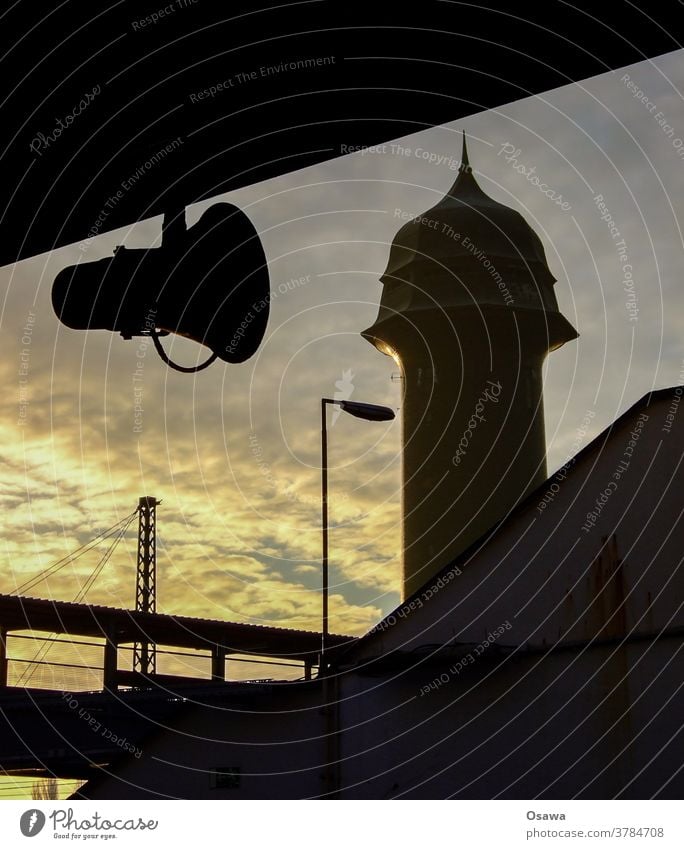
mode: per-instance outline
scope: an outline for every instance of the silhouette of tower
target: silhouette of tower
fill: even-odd
[[[542,365],[547,354],[579,335],[560,313],[542,243],[522,215],[487,196],[479,186],[470,167],[464,133],[462,159],[457,179],[446,196],[434,207],[405,224],[396,235],[382,281],[384,287],[377,319],[362,335],[401,366],[403,381],[403,516],[404,598],[412,593],[507,514],[511,508],[547,478],[542,391]]]

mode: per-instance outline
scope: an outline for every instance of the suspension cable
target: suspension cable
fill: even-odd
[[[19,586],[14,589],[11,594],[16,594],[20,595],[25,593],[39,583],[59,571],[73,561],[89,551],[103,540],[114,534],[122,523],[129,523],[138,512],[136,508],[134,512],[120,520],[110,528],[100,533],[91,540],[83,544],[73,552],[59,560]]]
[[[139,511],[135,510],[132,514],[125,519],[125,524],[120,529],[106,551],[102,556],[82,587],[71,603],[78,603],[82,601],[86,594],[93,585],[97,579],[116,548],[128,529],[133,519]],[[31,661],[26,661],[27,665],[23,673],[15,686],[20,686],[24,680],[28,683],[40,664],[54,644],[53,640],[47,639],[38,649]]]
[[[95,569],[78,594],[74,599],[74,603],[78,603],[82,601],[89,590],[94,584],[125,534],[132,521],[133,516],[131,516],[125,526],[123,526],[102,557]]]

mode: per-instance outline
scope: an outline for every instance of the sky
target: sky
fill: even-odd
[[[133,511],[140,495],[158,497],[158,609],[164,612],[316,630],[320,628],[320,397],[329,396],[389,405],[398,412],[394,423],[369,423],[343,414],[330,422],[331,552],[331,630],[361,635],[400,602],[400,441],[401,388],[396,365],[359,336],[375,320],[389,247],[407,212],[418,215],[437,203],[455,181],[463,129],[468,133],[470,160],[480,185],[493,198],[521,212],[543,241],[561,310],[581,336],[549,356],[544,373],[549,474],[651,389],[684,383],[682,288],[684,196],[683,50],[460,120],[227,194],[187,209],[189,225],[213,202],[225,199],[245,210],[259,232],[268,260],[273,296],[268,330],[258,354],[240,366],[217,363],[196,376],[169,371],[145,340],[126,341],[105,331],[78,332],[59,325],[49,296],[54,276],[66,266],[110,255],[115,244],[144,248],[159,241],[161,218],[95,238],[85,249],[75,244],[0,270],[0,366],[5,391],[0,397],[0,467],[3,547],[0,591],[8,592]],[[134,607],[135,565],[134,525],[86,599],[94,604]],[[99,560],[94,552],[30,591],[36,596],[73,600]],[[207,353],[189,341],[170,337],[164,343],[177,361],[192,364]],[[531,179],[533,173],[550,188],[545,195]]]

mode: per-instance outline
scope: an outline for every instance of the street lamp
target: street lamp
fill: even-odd
[[[329,631],[328,601],[329,593],[328,529],[328,470],[327,447],[327,405],[337,405],[344,411],[355,417],[369,421],[388,421],[395,418],[395,412],[388,407],[353,401],[321,398],[321,426],[322,438],[321,455],[322,513],[322,581],[323,585],[322,642],[321,660],[320,669],[324,672],[324,661]]]

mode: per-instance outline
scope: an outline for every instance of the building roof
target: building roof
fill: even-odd
[[[312,658],[321,650],[321,633],[260,625],[248,624],[156,613],[148,613],[102,606],[0,594],[0,625],[8,630],[32,630],[103,638],[106,634],[119,644],[140,641],[169,646],[208,650],[216,644],[230,653],[250,654],[297,659]],[[355,638],[348,636],[330,635],[328,645],[332,648],[352,643]]]
[[[465,570],[476,555],[480,552],[508,526],[535,507],[554,481],[558,470],[532,492],[502,519],[453,560],[449,562],[440,570],[426,580],[424,584],[351,646],[348,651],[343,649],[344,663],[348,662],[355,652],[363,649],[376,635],[381,634],[394,625],[407,621],[414,613],[430,604],[429,600],[425,600],[427,591],[441,580],[448,583],[456,570]],[[612,423],[568,461],[563,468],[568,470],[567,477],[572,477],[573,473],[578,471],[579,461],[604,448],[615,432],[630,419],[654,403],[684,394],[684,386],[674,386],[647,393],[615,419]],[[416,599],[423,599],[419,607],[412,604]]]

